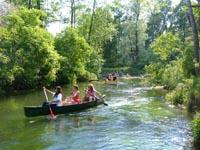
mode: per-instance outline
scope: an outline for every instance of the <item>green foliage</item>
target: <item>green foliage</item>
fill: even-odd
[[[177,35],[173,35],[173,34],[169,32],[169,33],[164,34],[159,37],[153,42],[152,46],[151,46],[155,53],[155,54],[159,55],[159,58],[163,61],[169,61],[174,59],[180,54],[181,54],[182,51],[181,50],[182,43]]]
[[[193,2],[193,5],[198,7],[193,7],[193,11],[195,18],[197,18],[196,22],[198,23],[196,23],[197,27],[199,33],[200,31],[200,18],[199,20],[200,16],[200,12],[199,5],[199,0],[198,2],[194,3],[196,2]]]
[[[162,82],[163,84],[168,86],[171,89],[175,88],[177,84],[182,82],[185,78],[184,77],[183,66],[182,68],[183,60],[181,59],[177,59],[179,60],[173,61],[169,64],[166,65],[162,76]]]
[[[165,98],[169,101],[170,101],[174,104],[185,104],[189,107],[193,107],[195,105],[199,105],[200,95],[198,91],[199,87],[199,79],[191,76],[195,73],[194,72],[195,68],[193,59],[194,59],[193,52],[194,54],[193,47],[190,42],[191,41],[187,41],[186,40],[184,44],[177,35],[173,35],[172,33],[166,33],[164,34],[163,34],[154,41],[152,45],[154,52],[158,57],[161,61],[156,61],[148,66],[147,65],[146,70],[149,75],[149,80],[154,83],[158,83],[164,85],[170,89],[171,91],[167,94]]]
[[[55,42],[56,48],[58,51],[63,57],[61,64],[61,68],[59,77],[63,80],[69,79],[71,82],[76,82],[77,78],[86,76],[89,77],[89,73],[98,74],[101,66],[101,59],[100,57],[94,50],[86,41],[83,37],[79,35],[76,29],[69,28],[64,31],[64,32],[59,34],[56,38]]]
[[[165,96],[166,100],[170,101],[174,104],[183,104],[187,105],[189,110],[192,109],[189,107],[192,107],[194,109],[193,107],[195,106],[199,106],[200,104],[200,95],[199,91],[200,87],[200,78],[198,77],[193,77],[189,79],[185,79],[182,83],[178,83],[176,87],[170,92]]]
[[[147,79],[149,83],[162,84],[162,77],[164,70],[163,64],[161,63],[153,63],[147,66],[145,66],[145,71],[148,75]]]
[[[23,0],[10,0],[11,3],[15,5],[27,7],[27,8],[30,7],[36,7],[37,5],[37,1],[42,2],[44,1],[42,0],[29,0],[31,1]]]
[[[166,93],[165,99],[172,102],[172,103],[176,105],[179,104],[187,104],[187,102],[189,98],[189,94],[188,90],[190,89],[191,85],[183,84],[184,83],[179,83],[174,90],[173,90],[167,94]]]
[[[186,58],[182,58],[184,53],[184,46],[177,35],[173,35],[172,33],[165,33],[159,37],[153,42],[152,47],[155,54],[157,54],[157,59],[154,59],[157,61],[155,61],[148,66],[145,67],[146,72],[149,74],[149,80],[151,80],[151,82],[156,83],[162,84],[170,88],[171,89],[175,88],[178,83],[182,82],[185,77],[185,72],[184,67],[189,67],[184,64],[186,60],[189,56]]]
[[[89,60],[86,65],[87,71],[91,73],[92,74],[88,76],[89,78],[87,79],[94,79],[94,76],[98,76],[101,71],[102,66],[104,62],[103,58],[102,60],[102,55],[100,54],[95,50],[93,50],[89,58]]]
[[[126,66],[126,65],[121,59],[122,56],[125,56],[120,54],[121,50],[118,46],[119,46],[119,38],[122,37],[123,34],[122,33],[123,28],[122,25],[124,12],[123,11],[123,7],[121,3],[120,5],[120,1],[114,1],[114,4],[110,6],[111,12],[113,15],[114,13],[112,21],[115,26],[116,34],[111,38],[113,39],[109,40],[104,44],[103,51],[105,61],[104,66],[113,68],[114,67]]]
[[[20,9],[19,9],[10,15],[5,18],[5,20],[9,29],[9,27],[11,28],[16,27],[20,28],[19,24],[20,25],[24,25],[28,27],[32,27],[34,28],[42,26],[43,20],[40,19],[46,17],[46,14],[42,11],[35,9],[28,9],[24,7],[20,7]]]
[[[157,58],[155,54],[153,53],[152,49],[148,48],[150,49],[145,50],[147,49],[141,49],[139,52],[137,62],[131,64],[130,71],[131,74],[136,75],[143,74],[145,71],[145,66],[149,65],[151,63],[156,62]]]
[[[181,0],[179,4],[174,8],[172,14],[170,16],[169,20],[171,24],[169,28],[169,29],[166,30],[173,32],[171,33],[175,33],[179,35],[181,40],[184,41],[186,37],[190,36],[190,26],[187,13],[188,11],[187,1],[183,0]]]
[[[200,118],[195,118],[192,122],[192,130],[193,136],[195,141],[200,141]]]
[[[172,4],[171,0],[158,0],[160,1],[151,2],[152,6],[153,4],[153,9],[151,10],[151,14],[148,21],[147,25],[147,29],[146,32],[148,36],[147,37],[146,42],[146,46],[147,46],[151,45],[154,40],[161,35],[167,30],[167,25],[170,21],[171,24],[171,21],[169,20],[171,15],[169,14],[172,12],[172,8],[171,4]]]
[[[190,98],[188,100],[188,107],[192,107],[193,109],[197,108],[198,110],[200,107],[200,91],[199,93],[200,85],[200,77],[193,77],[192,80],[193,80],[191,88],[188,90],[190,93]]]
[[[194,60],[194,50],[192,45],[191,47],[191,43],[188,42],[186,47],[186,44],[185,47],[183,58],[183,68],[185,77],[189,78],[193,75],[195,74],[195,64],[193,58]]]
[[[146,5],[147,1],[141,0],[136,1],[132,0],[131,0],[124,4],[125,3],[119,1],[115,1],[114,5],[111,6],[112,13],[114,14],[114,18],[113,22],[115,25],[117,32],[117,34],[109,41],[105,44],[104,49],[105,67],[119,67],[130,66],[130,68],[129,72],[132,74],[139,74],[143,72],[144,70],[144,66],[148,64],[152,57],[151,58],[152,51],[147,51],[149,50],[145,48],[145,43],[147,36],[146,32],[145,31],[147,27],[146,22],[143,16],[142,17],[143,12],[147,13],[147,7]]]
[[[95,12],[95,17],[92,28],[91,34],[90,41],[86,41],[91,44],[95,49],[100,51],[103,47],[104,45],[107,41],[112,39],[113,35],[117,34],[116,33],[115,25],[113,24],[113,20],[110,12],[108,8],[104,7],[106,8],[97,8]],[[89,29],[91,21],[91,16],[90,12],[85,12],[81,17],[79,23],[79,28],[78,28],[81,35],[82,35],[86,38],[85,39],[89,40],[88,37]]]
[[[60,57],[54,49],[54,39],[45,29],[41,28],[42,22],[41,18],[45,15],[43,12],[35,9],[27,9],[22,7],[18,10],[14,12],[10,15],[5,17],[4,19],[6,23],[5,27],[0,27],[0,57],[2,57],[1,62],[0,79],[2,84],[0,85],[7,87],[11,86],[17,89],[23,89],[27,87],[32,88],[41,85],[45,84],[49,84],[56,79],[56,74],[59,68],[59,61]]]

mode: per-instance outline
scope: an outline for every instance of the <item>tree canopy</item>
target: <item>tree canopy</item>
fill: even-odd
[[[11,14],[3,18],[5,24],[0,27],[0,50],[1,48],[0,56],[4,59],[1,59],[1,65],[0,78],[2,87],[8,87],[11,85],[17,89],[22,89],[26,87],[32,87],[44,84],[49,84],[56,79],[56,74],[60,67],[59,61],[60,57],[58,53],[54,50],[54,42],[53,38],[49,32],[45,29],[41,27],[42,21],[40,18],[44,17],[45,15],[42,11],[34,9],[28,10],[27,8],[21,7],[20,9],[15,11]]]

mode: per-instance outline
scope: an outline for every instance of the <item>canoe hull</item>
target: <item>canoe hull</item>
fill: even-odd
[[[87,102],[79,104],[72,105],[60,106],[51,105],[51,108],[54,114],[56,115],[61,114],[65,114],[77,111],[79,111],[96,106],[104,103],[104,101],[102,100],[95,100],[93,101]],[[49,107],[47,106],[25,106],[24,108],[24,112],[26,117],[32,117],[48,115],[50,114]]]

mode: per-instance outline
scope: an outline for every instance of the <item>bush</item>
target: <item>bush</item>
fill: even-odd
[[[190,89],[188,89],[188,91],[190,95],[189,99],[188,100],[187,107],[188,105],[188,110],[190,111],[194,111],[196,108],[197,110],[200,105],[200,95],[199,91],[200,87],[200,77],[193,77],[192,80],[192,84]]]
[[[162,77],[164,69],[162,68],[164,68],[162,64],[160,63],[153,63],[147,66],[145,66],[145,70],[148,75],[149,75],[147,79],[149,83],[161,84],[162,82]]]
[[[173,61],[169,64],[165,66],[167,67],[164,70],[162,77],[162,84],[163,84],[170,88],[170,89],[174,89],[178,83],[179,83],[183,82],[184,78],[184,73],[182,65],[183,62],[182,59],[177,59],[179,60]]]
[[[188,44],[185,49],[184,53],[183,62],[183,67],[184,73],[187,78],[192,77],[190,76],[195,74],[195,64],[193,60],[194,50],[193,46],[190,45],[192,44]]]
[[[187,105],[189,110],[194,110],[194,107],[199,107],[200,105],[200,95],[199,91],[200,87],[200,78],[198,77],[194,77],[190,79],[185,79],[183,83],[181,83],[177,84],[176,88],[172,91],[167,94],[166,93],[165,99],[172,102],[172,103],[176,105],[177,104],[185,104]]]
[[[166,93],[165,99],[172,102],[174,105],[181,104],[185,104],[189,98],[188,89],[187,85],[183,84],[184,83],[179,83],[174,90],[170,92],[167,94]]]
[[[94,75],[99,73],[100,71],[101,66],[102,62],[101,57],[98,53],[95,52],[94,48],[89,45],[84,38],[84,37],[80,36],[77,30],[72,28],[66,28],[65,31],[57,35],[55,42],[56,48],[58,52],[63,58],[61,62],[61,67],[59,76],[59,80],[63,80],[67,79],[73,83],[78,79],[82,78],[86,78],[90,76],[89,73],[91,73],[93,77]]]
[[[200,141],[200,118],[195,118],[192,122],[192,131],[194,139],[194,141],[197,141],[195,142]]]
[[[182,83],[178,83],[175,89],[167,94],[166,93],[165,99],[166,97],[166,100],[170,101],[174,104],[176,105],[177,104],[188,104],[188,101],[191,99],[192,95],[191,97],[192,93],[193,89],[192,90],[193,83],[193,79],[187,79]]]

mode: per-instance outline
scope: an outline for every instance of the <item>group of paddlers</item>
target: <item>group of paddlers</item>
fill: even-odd
[[[117,81],[117,74],[115,73],[111,73],[107,75],[105,79],[105,82],[113,81]]]
[[[47,89],[44,86],[43,88],[46,93],[46,91],[52,94],[53,96],[53,100],[49,103],[54,104],[56,104],[58,106],[68,105],[75,104],[79,104],[83,102],[86,102],[94,100],[99,99],[101,95],[101,93],[96,90],[93,85],[94,84],[89,84],[86,90],[85,91],[85,95],[82,101],[81,101],[79,88],[78,85],[74,85],[69,97],[63,98],[62,89],[60,86],[57,86],[55,92],[52,91]]]

